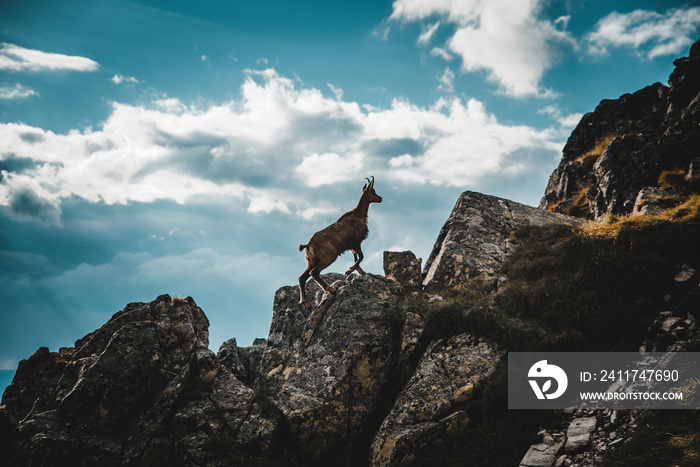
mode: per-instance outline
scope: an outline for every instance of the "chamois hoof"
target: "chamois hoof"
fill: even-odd
[[[325,291],[330,294],[334,294],[336,293],[336,289],[334,287],[330,286],[328,286],[328,287]]]
[[[310,308],[310,306],[307,301],[301,300],[299,301],[299,305],[301,305],[308,309]]]

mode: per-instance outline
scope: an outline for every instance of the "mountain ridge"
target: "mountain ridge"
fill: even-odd
[[[323,275],[337,292],[328,295],[313,282],[307,288],[311,309],[300,307],[298,287],[284,286],[275,293],[269,336],[241,349],[233,338],[222,345],[216,354],[209,349],[209,320],[193,299],[162,295],[150,303],[130,303],[100,328],[55,353],[43,347],[21,362],[0,406],[0,455],[14,465],[268,465],[466,465],[588,465],[602,462],[607,449],[624,464],[624,443],[614,439],[634,439],[634,422],[641,414],[543,412],[533,415],[506,410],[505,401],[507,351],[560,350],[700,349],[694,314],[699,301],[697,268],[700,264],[700,185],[696,158],[700,140],[700,41],[694,44],[689,57],[678,59],[668,87],[657,84],[603,103],[582,119],[564,148],[562,160],[550,179],[539,209],[471,191],[462,193],[440,232],[424,268],[412,252],[384,252],[384,275]],[[565,443],[567,428],[583,424],[600,430],[588,432],[582,443]],[[685,455],[664,438],[671,460]],[[687,422],[689,439],[700,428]]]

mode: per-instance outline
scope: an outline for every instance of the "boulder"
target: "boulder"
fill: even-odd
[[[463,334],[434,342],[423,355],[414,374],[401,392],[388,415],[384,420],[371,445],[371,465],[376,466],[405,465],[419,450],[425,451],[432,442],[460,432],[470,423],[465,404],[490,375],[503,353],[490,341],[476,338],[468,334]]]
[[[421,259],[417,259],[412,251],[397,252],[385,251],[383,255],[383,263],[385,275],[387,278],[395,280],[401,284],[404,288],[420,289],[422,285],[421,268]]]
[[[502,263],[513,250],[517,244],[512,236],[515,230],[526,225],[543,225],[555,223],[577,225],[583,225],[580,219],[553,213],[505,199],[474,192],[467,191],[462,193],[453,210],[440,232],[425,266],[423,284],[427,290],[439,290],[452,287],[476,286],[488,291],[495,289],[499,282],[506,279],[500,272]]]
[[[381,409],[385,390],[390,384],[401,354],[402,317],[398,308],[401,286],[395,281],[371,274],[344,276],[330,273],[323,278],[336,289],[336,294],[326,294],[313,282],[309,283],[307,293],[312,305],[310,309],[299,306],[298,287],[282,287],[275,295],[272,320],[267,348],[262,359],[259,379],[273,404],[285,418],[288,430],[305,463],[320,465],[361,465],[366,461],[369,438],[381,421]]]
[[[595,416],[591,417],[575,418],[569,425],[566,434],[566,442],[564,446],[565,450],[569,452],[574,452],[587,446],[595,429],[597,421]]]
[[[531,446],[521,461],[518,467],[550,467],[554,466],[557,460],[557,454],[561,449],[564,444],[564,440],[552,443],[540,443]]]

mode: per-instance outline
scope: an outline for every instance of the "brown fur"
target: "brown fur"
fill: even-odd
[[[361,244],[367,237],[369,232],[367,224],[368,209],[371,203],[381,203],[382,199],[374,190],[374,177],[371,181],[362,188],[362,195],[357,206],[352,210],[345,213],[334,223],[313,235],[308,244],[299,246],[299,251],[306,250],[306,255],[307,268],[299,278],[300,304],[309,307],[305,294],[305,285],[310,275],[328,294],[336,291],[321,279],[320,272],[332,264],[340,254],[349,250],[353,253],[354,263],[345,273],[350,275],[354,270],[363,275],[364,272],[359,265],[363,258]]]

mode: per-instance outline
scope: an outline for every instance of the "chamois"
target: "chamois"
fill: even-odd
[[[360,199],[356,207],[352,210],[345,213],[334,223],[313,235],[307,244],[299,245],[299,252],[306,250],[305,256],[307,264],[305,271],[299,276],[300,304],[310,308],[305,293],[305,285],[310,275],[323,288],[326,293],[334,293],[335,289],[327,284],[320,276],[320,272],[332,264],[343,252],[350,250],[353,255],[354,263],[346,272],[346,276],[356,271],[360,274],[365,274],[360,266],[363,256],[361,249],[361,242],[367,238],[369,232],[367,222],[369,204],[374,203],[381,203],[383,198],[374,191],[374,177],[371,177],[363,187]]]

